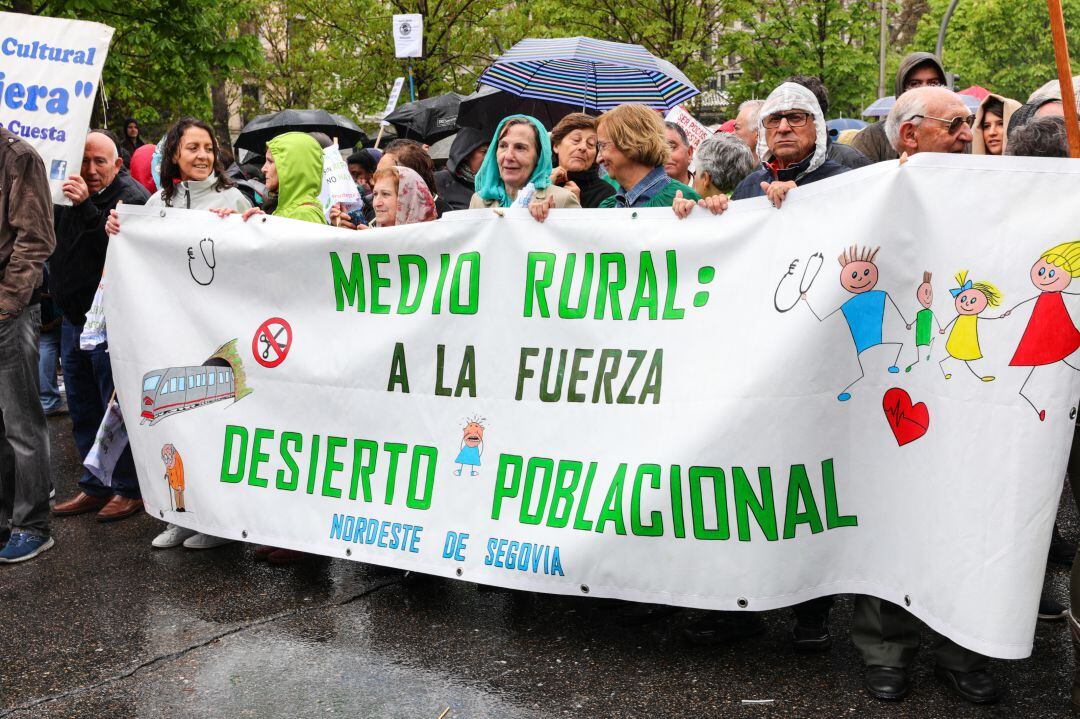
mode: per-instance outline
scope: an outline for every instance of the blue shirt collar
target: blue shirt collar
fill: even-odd
[[[634,186],[630,190],[626,190],[620,186],[616,192],[615,203],[617,207],[641,207],[647,204],[670,180],[665,171],[663,166],[658,166],[652,170]]]

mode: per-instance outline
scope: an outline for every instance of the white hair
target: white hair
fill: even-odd
[[[761,108],[765,101],[762,99],[752,99],[745,101],[739,105],[738,114],[742,114],[744,110],[748,110],[752,113],[748,123],[756,129],[759,123],[758,123]]]
[[[939,93],[943,88],[930,86],[923,86],[906,91],[897,98],[885,121],[884,129],[890,145],[899,152],[897,145],[900,127],[904,122],[913,122],[917,125],[922,118],[915,117],[928,114],[928,102],[933,94]]]

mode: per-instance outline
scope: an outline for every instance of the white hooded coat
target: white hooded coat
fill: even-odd
[[[812,114],[816,132],[816,142],[812,160],[807,167],[797,176],[797,180],[819,168],[827,160],[827,130],[824,117],[815,95],[808,89],[795,83],[785,82],[770,93],[760,111],[759,118],[757,153],[764,164],[773,161],[773,155],[766,142],[765,120],[770,115],[781,112],[798,111],[808,112]]]

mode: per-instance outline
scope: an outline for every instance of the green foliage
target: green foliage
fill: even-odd
[[[0,9],[100,22],[116,28],[103,73],[104,90],[109,104],[108,114],[110,125],[116,127],[125,115],[136,116],[142,124],[163,125],[182,115],[189,114],[209,118],[211,112],[210,87],[261,61],[258,38],[241,34],[235,29],[255,11],[259,0],[128,0],[121,2],[114,0],[0,0]]]
[[[844,0],[762,0],[755,11],[744,17],[740,28],[729,36],[733,51],[741,60],[743,74],[728,87],[734,104],[750,98],[762,98],[787,77],[798,73],[821,77],[830,92],[830,116],[858,117],[862,109],[877,97],[879,44],[879,5],[875,2]],[[886,86],[891,89],[891,78]]]
[[[959,4],[947,30],[942,59],[947,70],[959,74],[958,89],[975,84],[1023,102],[1030,93],[1046,82],[1057,77],[1047,4],[1044,0],[1021,2],[1014,0],[968,0]],[[912,49],[934,51],[940,22],[948,5],[948,0],[930,0],[930,10],[919,23]],[[1080,0],[1062,0],[1066,26],[1069,33],[1069,48],[1075,74],[1080,57]]]

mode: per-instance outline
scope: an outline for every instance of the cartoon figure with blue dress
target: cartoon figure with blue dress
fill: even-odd
[[[885,291],[874,289],[879,279],[878,269],[874,261],[880,248],[871,249],[854,245],[839,256],[838,261],[842,268],[840,278],[841,285],[853,296],[836,309],[821,317],[809,303],[805,291],[800,297],[820,323],[838,312],[842,312],[852,335],[861,374],[838,394],[837,399],[842,402],[851,399],[850,389],[866,375],[861,360],[862,353],[871,348],[881,345],[896,346],[897,350],[893,362],[888,368],[889,373],[899,373],[897,362],[904,346],[903,342],[883,342],[883,327],[887,299],[906,326],[910,325],[891,296]]]
[[[968,271],[961,271],[956,276],[958,287],[950,290],[958,315],[939,331],[942,335],[952,326],[946,345],[947,356],[938,363],[946,381],[951,378],[953,374],[945,372],[944,363],[950,359],[961,360],[975,376],[984,382],[992,382],[995,376],[984,376],[977,373],[970,363],[983,357],[978,339],[978,325],[979,315],[989,307],[998,307],[1001,303],[1002,295],[996,287],[986,282],[974,282],[967,279]],[[999,317],[986,317],[987,320],[1000,319]]]
[[[480,417],[469,418],[463,430],[463,437],[460,450],[455,461],[459,466],[453,473],[457,476],[461,476],[464,466],[470,466],[470,476],[476,476],[480,473],[476,470],[481,464],[481,458],[483,450],[484,423],[485,419]]]

